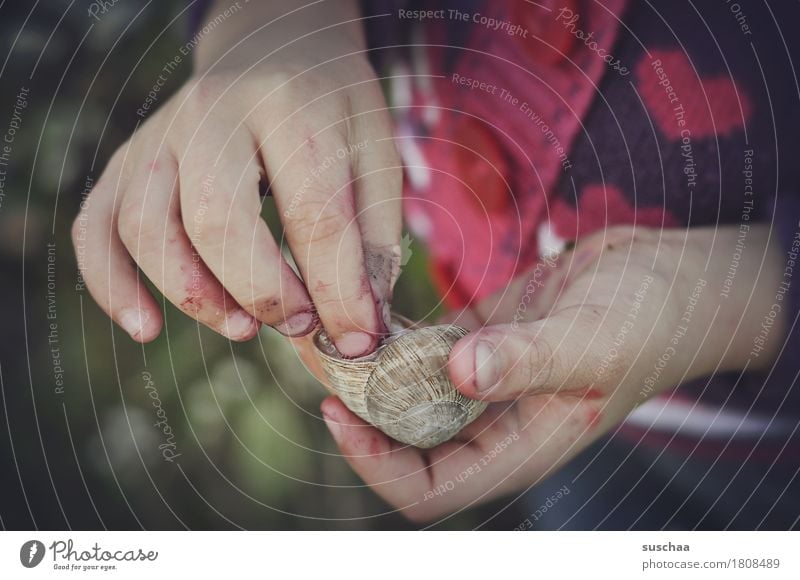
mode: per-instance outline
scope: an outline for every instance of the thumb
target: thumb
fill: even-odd
[[[507,324],[487,327],[469,335],[456,343],[450,355],[448,366],[451,378],[462,393],[472,398],[500,401],[511,400],[524,395],[565,392],[588,396],[598,393],[592,388],[598,383],[616,379],[615,369],[621,368],[620,353],[615,350],[611,334],[603,331],[605,327],[615,327],[607,319],[614,315],[610,311],[591,306],[579,306],[564,309],[545,319],[529,324]],[[614,354],[613,359],[606,362],[607,354]]]

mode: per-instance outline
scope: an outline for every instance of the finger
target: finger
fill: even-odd
[[[140,163],[133,175],[120,211],[119,226],[120,238],[141,269],[171,303],[188,315],[232,340],[247,340],[254,337],[258,330],[259,323],[238,305],[224,289],[192,247],[181,222],[179,200],[177,163],[169,153],[162,152],[156,159]],[[157,152],[159,144],[154,142],[152,150]]]
[[[377,314],[375,301],[366,268],[360,229],[357,221],[353,190],[351,164],[346,154],[349,141],[340,124],[310,132],[294,123],[292,132],[282,131],[262,146],[265,164],[271,178],[276,204],[281,214],[287,240],[324,327],[341,353],[349,357],[363,356],[373,351],[385,329]]]
[[[402,225],[402,169],[399,155],[392,139],[384,137],[391,134],[390,122],[385,108],[353,117],[352,123],[358,136],[356,144],[351,146],[348,152],[357,177],[355,188],[357,215],[364,251],[366,268],[378,312],[385,326],[389,325],[393,286],[400,272],[401,258],[400,242]]]
[[[588,305],[562,309],[552,316],[534,323],[515,326],[510,324],[487,327],[464,338],[453,347],[448,364],[450,375],[459,389],[467,396],[494,401],[512,400],[520,396],[558,392],[590,392],[596,384],[617,380],[621,376],[623,353],[617,350],[611,328],[620,329],[625,323],[610,311]]]
[[[258,185],[261,177],[252,138],[243,129],[238,129],[231,135],[229,124],[210,117],[193,137],[180,163],[180,195],[183,226],[190,241],[206,265],[220,283],[248,313],[288,336],[301,336],[312,331],[317,321],[311,301],[302,283],[283,257],[279,248],[268,228],[261,218]],[[224,144],[220,152],[214,144]]]
[[[630,233],[620,230],[611,229],[603,231],[601,235],[590,236],[561,254],[541,256],[535,265],[513,279],[510,284],[481,301],[472,307],[475,315],[484,321],[484,325],[492,325],[510,322],[516,327],[521,324],[538,320],[549,314],[565,290],[576,279],[596,264],[604,249],[630,241]]]
[[[321,408],[324,420],[337,444],[348,462],[354,470],[371,488],[388,502],[401,510],[411,510],[421,499],[421,492],[429,488],[429,474],[425,472],[426,464],[420,451],[415,448],[399,444],[349,411],[337,397],[329,397],[323,401]]]
[[[516,325],[537,320],[547,314],[553,306],[563,288],[569,269],[569,258],[562,256],[540,258],[535,265],[513,279],[507,286],[491,295],[475,306],[476,314],[489,325],[511,322]]]
[[[554,304],[563,288],[569,269],[564,267],[564,256],[541,258],[535,266],[513,279],[507,286],[474,304],[448,313],[439,320],[439,324],[456,324],[470,331],[475,331],[485,326],[511,322],[515,327],[524,322],[532,322],[547,314]]]
[[[139,278],[135,267],[118,234],[117,225],[117,213],[124,184],[123,172],[126,152],[130,148],[126,146],[117,151],[91,193],[86,200],[73,225],[72,234],[80,271],[90,293],[99,306],[137,342],[149,342],[157,336],[162,326],[162,316],[157,303]]]
[[[453,323],[471,331],[475,331],[485,326],[510,322],[515,326],[525,322],[533,322],[546,314],[555,302],[562,288],[567,273],[557,269],[561,262],[560,258],[547,258],[538,262],[535,266],[513,280],[507,286],[474,304],[460,310],[449,312],[439,320],[441,324]]]
[[[507,490],[519,483],[509,475],[520,466],[519,454],[525,450],[519,433],[510,434],[484,425],[480,438],[467,442],[454,440],[430,450],[424,451],[395,442],[351,413],[336,397],[330,397],[322,403],[323,417],[344,456],[353,469],[372,489],[409,519],[419,522],[430,521],[440,516],[466,507]]]

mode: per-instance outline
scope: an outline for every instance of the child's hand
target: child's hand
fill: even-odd
[[[323,403],[323,415],[338,445],[354,469],[381,496],[412,519],[428,520],[504,493],[526,488],[554,471],[650,397],[695,377],[743,368],[754,340],[752,330],[769,311],[781,271],[779,248],[768,242],[768,228],[753,226],[729,298],[719,298],[739,228],[735,227],[670,232],[616,227],[581,241],[575,250],[520,277],[505,292],[454,321],[490,324],[459,341],[450,356],[450,376],[466,396],[493,401],[485,413],[453,440],[428,451],[399,445],[352,414],[333,396]],[[768,365],[782,339],[779,320],[757,366]],[[650,381],[657,361],[664,360],[655,381]]]
[[[292,337],[308,334],[320,320],[342,353],[353,357],[371,352],[382,332],[399,261],[401,170],[381,89],[366,58],[359,34],[345,34],[346,25],[319,33],[313,32],[351,17],[342,6],[322,24],[294,13],[265,29],[253,32],[249,21],[266,22],[270,17],[255,18],[259,10],[274,10],[251,3],[213,33],[200,49],[196,75],[181,91],[159,109],[112,158],[73,228],[86,250],[80,265],[88,287],[100,306],[137,341],[147,342],[159,333],[162,323],[159,307],[137,274],[137,265],[171,303],[199,321],[235,341],[253,338],[261,321]],[[300,277],[287,263],[260,214],[259,185],[271,189]],[[312,25],[310,34],[292,27]]]

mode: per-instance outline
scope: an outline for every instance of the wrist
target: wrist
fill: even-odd
[[[676,269],[682,288],[678,301],[683,307],[679,322],[686,334],[684,353],[687,372],[677,383],[715,373],[768,368],[778,351],[785,329],[780,302],[776,297],[781,276],[780,249],[766,226],[743,224],[711,228],[692,228],[687,233],[677,232],[680,237],[686,237],[686,249]],[[769,332],[762,340],[760,330],[765,319],[769,319]]]
[[[359,18],[359,6],[357,0],[344,0],[307,6],[298,0],[242,1],[216,0],[208,10],[198,32],[198,44],[194,54],[195,71],[200,74],[211,68],[235,68],[248,67],[273,57],[283,62],[317,62],[364,51],[366,44],[363,26]]]

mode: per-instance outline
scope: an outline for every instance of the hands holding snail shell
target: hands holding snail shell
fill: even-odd
[[[251,3],[204,38],[194,53],[195,74],[180,91],[151,114],[126,144],[117,150],[84,204],[72,230],[79,264],[86,285],[102,309],[139,343],[154,340],[164,325],[159,305],[143,281],[145,277],[182,312],[230,339],[238,341],[253,339],[262,323],[292,338],[309,334],[322,323],[341,352],[353,358],[373,352],[386,326],[392,281],[399,269],[401,167],[383,94],[367,57],[355,2],[335,3],[300,13],[290,2]],[[268,186],[277,208],[285,239],[276,239],[260,215],[262,207],[259,192]],[[280,247],[286,240],[299,273],[290,265]],[[209,13],[219,14],[229,7],[222,3]],[[281,22],[273,28],[263,26],[275,18]]]
[[[305,13],[288,2],[250,3],[250,9],[223,22],[195,51],[195,78],[148,119],[113,157],[83,207],[73,229],[79,265],[87,286],[102,308],[138,342],[154,340],[163,324],[159,306],[139,275],[144,273],[166,298],[188,315],[233,340],[250,340],[263,322],[302,344],[321,322],[337,350],[349,360],[373,353],[390,322],[389,303],[399,264],[401,169],[382,92],[368,59],[356,1],[327,3]],[[464,396],[492,403],[485,412],[450,441],[426,450],[399,444],[354,415],[334,396],[322,403],[323,416],[344,455],[369,486],[413,520],[429,520],[504,493],[523,490],[543,478],[624,419],[636,405],[691,378],[741,368],[752,345],[752,335],[737,330],[757,326],[769,308],[782,270],[780,253],[767,227],[752,226],[738,262],[737,278],[755,282],[735,285],[720,299],[739,228],[653,230],[618,226],[580,240],[576,248],[542,263],[476,308],[453,315],[451,321],[474,332],[457,341],[447,361],[450,378]],[[269,182],[299,274],[288,263],[260,215],[259,187]],[[783,333],[778,319],[757,363],[769,364]],[[654,362],[670,355],[656,380],[648,381]],[[281,21],[266,32],[263,22]]]
[[[641,402],[690,379],[740,368],[752,345],[752,335],[734,329],[753,327],[769,307],[758,300],[771,300],[769,289],[779,277],[779,251],[765,228],[754,226],[738,275],[755,280],[754,286],[734,290],[723,302],[719,298],[738,228],[675,230],[615,227],[582,239],[574,249],[553,260],[545,260],[502,292],[474,308],[448,317],[454,322],[473,331],[454,346],[448,364],[451,378],[464,395],[493,403],[454,439],[427,451],[397,443],[356,417],[337,398],[328,398],[322,405],[323,416],[338,445],[356,472],[381,496],[412,520],[427,521],[503,494],[526,489],[548,475],[618,423]],[[667,352],[670,357],[655,381],[648,381],[654,365]],[[766,353],[761,364],[767,364],[774,353]]]

